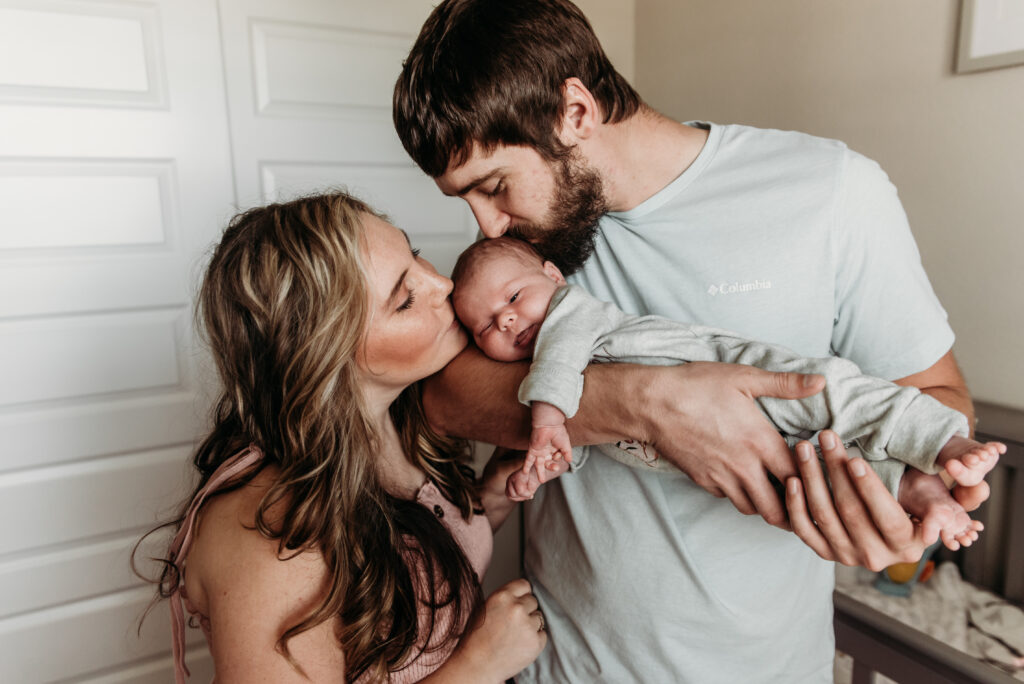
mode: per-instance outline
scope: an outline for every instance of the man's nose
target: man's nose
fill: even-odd
[[[511,222],[509,214],[508,214],[494,206],[491,202],[483,201],[474,201],[469,204],[480,229],[487,238],[495,238],[505,234]]]

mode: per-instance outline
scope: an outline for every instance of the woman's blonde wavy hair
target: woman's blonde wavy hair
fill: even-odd
[[[197,312],[223,386],[214,410],[214,427],[197,450],[194,462],[201,475],[194,497],[224,460],[253,443],[264,452],[262,464],[232,488],[248,483],[264,465],[274,464],[281,473],[257,506],[256,530],[277,542],[282,560],[309,549],[321,552],[330,578],[330,589],[320,608],[282,632],[277,648],[297,667],[288,650],[289,639],[337,615],[340,619],[339,637],[349,682],[366,673],[379,681],[412,662],[430,643],[435,648],[451,647],[479,599],[479,581],[450,532],[422,505],[390,496],[382,486],[375,456],[381,443],[357,382],[356,357],[368,319],[368,291],[361,261],[362,217],[379,213],[343,191],[248,210],[232,219],[213,255],[200,291]],[[466,442],[439,437],[428,427],[421,406],[418,384],[406,389],[389,410],[409,459],[470,519],[476,502],[472,471],[465,466]],[[421,634],[416,611],[421,604],[453,612],[449,628],[441,635],[432,619]],[[180,580],[178,568],[166,558],[157,593],[167,598]],[[408,562],[422,567],[428,585],[422,588]],[[189,499],[172,525],[180,527]]]

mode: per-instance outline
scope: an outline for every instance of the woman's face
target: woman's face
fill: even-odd
[[[363,221],[363,258],[367,273],[369,296],[368,328],[356,361],[368,381],[387,391],[400,391],[409,385],[440,370],[467,345],[467,336],[455,317],[449,298],[453,286],[451,280],[438,274],[434,267],[413,250],[405,233],[375,216],[365,215]]]

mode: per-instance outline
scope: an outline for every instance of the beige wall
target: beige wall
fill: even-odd
[[[670,116],[798,130],[844,140],[853,148],[879,161],[898,187],[930,277],[958,335],[955,350],[975,398],[1024,409],[1024,157],[1024,66],[959,76],[952,73],[960,4],[957,0],[859,0],[855,3],[831,0],[636,0],[636,87],[651,105]]]
[[[636,0],[575,0],[575,4],[582,10],[589,20],[605,51],[615,68],[632,82],[635,75],[635,45],[636,33],[635,28]]]

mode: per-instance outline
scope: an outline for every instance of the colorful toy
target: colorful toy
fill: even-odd
[[[873,586],[883,593],[895,596],[906,597],[910,595],[916,583],[926,581],[931,575],[934,569],[934,561],[930,560],[930,556],[940,547],[941,540],[925,549],[920,560],[915,563],[901,563],[890,566],[878,573]]]

